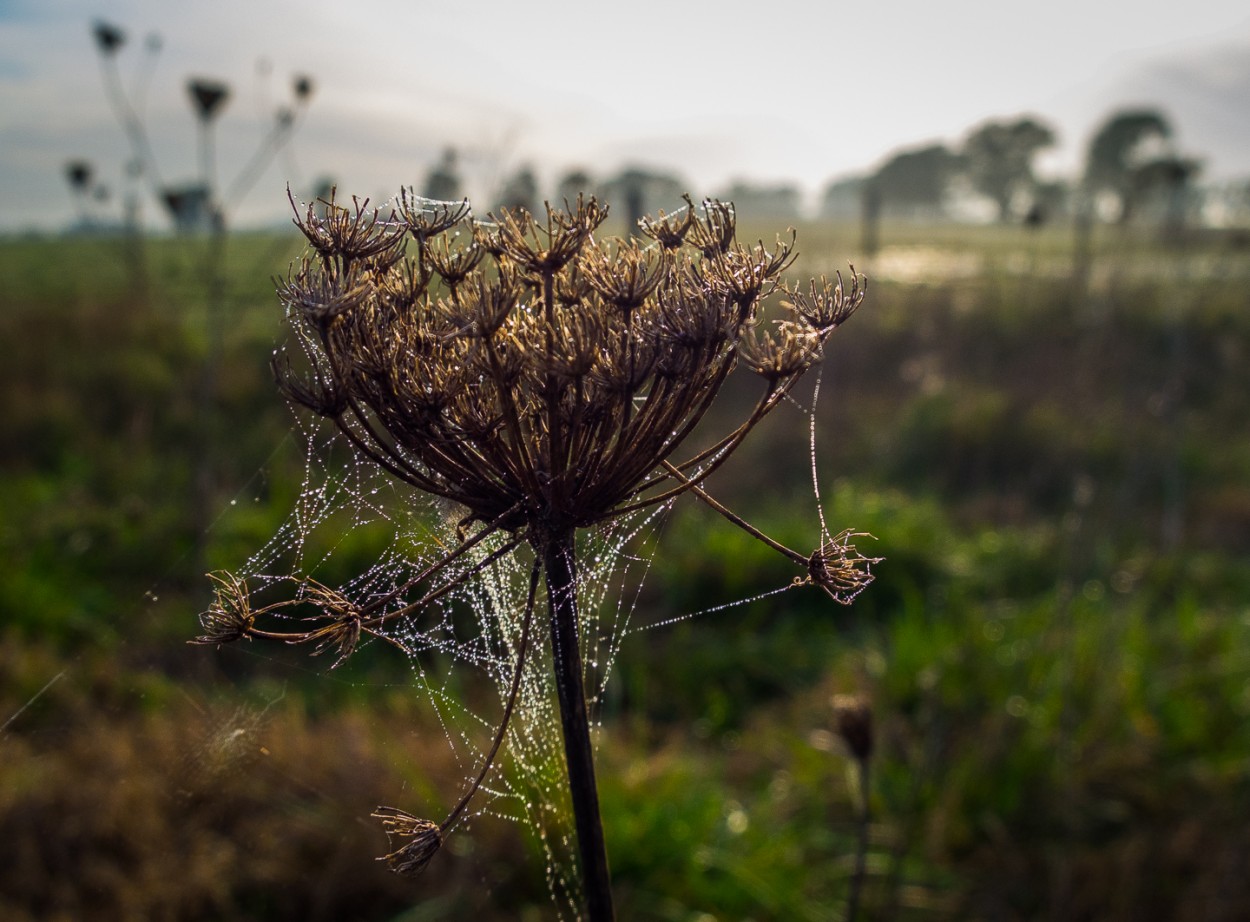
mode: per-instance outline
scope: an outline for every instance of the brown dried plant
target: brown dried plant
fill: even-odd
[[[517,701],[541,575],[545,581],[549,631],[587,915],[594,922],[614,918],[583,684],[574,533],[690,493],[794,561],[804,572],[795,583],[816,585],[845,604],[870,583],[873,560],[857,554],[848,530],[803,555],[766,536],[710,496],[701,485],[788,396],[804,372],[820,359],[830,335],[861,305],[866,288],[860,275],[785,289],[780,276],[795,258],[794,239],[740,244],[732,205],[713,201],[640,222],[652,245],[595,236],[608,210],[593,198],[536,217],[521,209],[474,221],[465,205],[429,204],[405,191],[393,210],[370,210],[366,201],[297,209],[295,222],[314,250],[278,287],[306,369],[275,364],[279,385],[289,399],[329,419],[358,453],[403,483],[462,507],[461,543],[394,591],[358,604],[341,592],[304,578],[291,599],[254,608],[245,581],[220,573],[199,643],[219,644],[245,638],[307,643],[347,658],[365,634],[401,645],[390,630],[523,545],[533,552],[529,589],[506,710],[478,777],[445,822],[437,824],[389,807],[377,811],[388,833],[410,841],[386,857],[393,870],[413,873],[427,865],[491,768]],[[757,402],[738,425],[698,451],[677,456],[739,361],[760,377]],[[266,620],[309,609],[315,626],[303,631],[269,629]],[[507,539],[473,566],[448,567],[488,537]],[[775,294],[784,319],[767,321],[760,305]],[[469,234],[443,233],[467,222]]]

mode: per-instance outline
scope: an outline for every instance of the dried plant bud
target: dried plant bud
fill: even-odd
[[[703,285],[680,283],[670,289],[661,289],[657,298],[657,326],[659,334],[670,342],[690,350],[715,349],[736,336],[737,318],[733,302],[722,294],[710,291]]]
[[[812,554],[808,562],[808,577],[802,581],[821,587],[833,599],[842,604],[849,604],[874,581],[871,566],[880,562],[885,558],[869,558],[862,556],[851,542],[852,538],[873,536],[845,530],[825,543]]]
[[[815,328],[822,331],[832,330],[841,324],[857,310],[866,295],[867,281],[865,277],[857,274],[851,265],[851,285],[848,291],[845,286],[840,271],[836,275],[836,283],[831,283],[823,276],[818,280],[812,280],[807,291],[785,289],[790,299],[783,303]]]
[[[760,331],[756,327],[751,328],[741,342],[740,353],[745,363],[755,372],[771,382],[777,382],[801,373],[820,358],[821,340],[816,332],[788,322],[782,322],[773,330]]]
[[[719,286],[743,305],[752,305],[775,290],[778,277],[797,257],[794,248],[796,237],[794,230],[789,242],[778,239],[775,249],[770,252],[760,240],[753,248],[735,246],[702,264],[701,271],[711,284]]]
[[[317,656],[329,649],[337,650],[337,655],[331,668],[337,668],[350,657],[358,645],[362,630],[362,618],[358,611],[353,611],[339,617],[336,621],[312,633],[308,639],[319,642],[311,655]]]
[[[256,619],[250,603],[250,595],[245,582],[225,571],[207,574],[215,584],[213,600],[208,609],[198,617],[204,634],[194,639],[192,643],[218,646],[248,637]]]
[[[627,401],[637,394],[650,376],[658,359],[658,353],[653,339],[633,336],[623,329],[616,329],[605,333],[599,359],[591,370],[590,379],[597,389]]]
[[[443,202],[430,200],[419,196],[410,188],[401,188],[399,210],[407,229],[421,246],[429,239],[455,226],[471,214],[471,208],[467,199],[460,202]]]
[[[475,240],[470,239],[467,245],[453,249],[448,238],[443,236],[439,244],[427,247],[425,255],[431,267],[453,291],[473,272],[487,253]]]
[[[354,652],[362,632],[362,614],[356,605],[339,591],[312,580],[308,580],[303,584],[306,592],[305,600],[325,612],[327,617],[333,619],[331,623],[309,633],[296,642],[315,642],[316,646],[312,655],[318,655],[333,648],[338,654],[331,668],[337,668]]]
[[[587,298],[591,296],[593,290],[577,263],[573,263],[555,277],[554,292],[556,302],[563,306],[568,307],[580,304]]]
[[[412,839],[394,851],[378,859],[386,862],[391,871],[402,876],[412,877],[421,873],[443,845],[443,831],[437,824],[392,807],[378,806],[371,816],[380,820],[388,837],[395,836]]]
[[[700,251],[705,258],[711,258],[729,251],[734,243],[736,231],[736,215],[732,204],[709,199],[703,202],[704,217],[700,218],[696,216],[686,237],[687,241]]]
[[[565,380],[581,379],[593,368],[604,346],[605,331],[602,315],[591,311],[565,310],[556,311],[553,320],[554,337],[549,361],[550,369]]]
[[[835,729],[853,756],[861,762],[866,762],[872,755],[874,744],[873,723],[871,706],[867,699],[857,695],[835,695],[832,700]]]
[[[640,230],[646,236],[656,241],[666,250],[675,250],[681,247],[695,220],[695,208],[689,195],[685,195],[686,207],[680,210],[682,218],[679,222],[675,214],[670,216],[660,209],[656,218],[644,217],[639,221]]]
[[[461,302],[457,305],[441,300],[439,305],[446,310],[459,330],[480,338],[492,337],[503,325],[516,306],[520,293],[519,287],[509,273],[502,273],[497,280],[491,281],[480,275],[475,276],[467,287],[458,295]]]
[[[342,414],[348,407],[347,392],[328,379],[317,369],[308,377],[300,377],[293,369],[288,357],[275,354],[271,360],[271,368],[279,391],[289,400],[327,418],[334,418]]]
[[[580,266],[590,286],[608,302],[627,314],[642,306],[650,296],[668,276],[669,258],[665,250],[643,249],[633,240],[621,243],[612,254],[601,247],[590,247],[581,254]]]
[[[292,269],[287,281],[278,288],[278,296],[288,309],[298,312],[314,325],[323,329],[340,316],[364,303],[371,295],[372,287],[365,278],[354,272],[330,272],[303,260],[298,269]]]
[[[351,209],[336,204],[335,189],[331,190],[330,198],[317,200],[325,213],[319,216],[314,204],[307,204],[303,218],[288,187],[288,198],[296,214],[294,222],[315,250],[324,257],[340,258],[349,262],[375,257],[389,250],[398,250],[402,245],[408,225],[392,211],[384,218],[379,209],[368,209],[368,199],[361,200],[353,196]]]
[[[494,232],[488,235],[492,239],[483,245],[488,249],[497,248],[500,254],[535,276],[544,277],[558,272],[576,257],[594,230],[607,217],[607,209],[599,205],[595,199],[585,199],[579,195],[576,211],[572,213],[562,212],[547,205],[547,221],[541,227],[525,209],[501,209]]]
[[[428,289],[429,282],[432,277],[432,270],[424,263],[405,259],[396,270],[385,273],[377,278],[376,290],[378,302],[396,314],[407,315],[415,311],[421,303]]]

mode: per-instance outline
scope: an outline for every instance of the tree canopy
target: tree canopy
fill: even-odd
[[[974,188],[994,201],[998,209],[999,221],[1006,221],[1011,217],[1014,203],[1021,194],[1033,195],[1038,185],[1032,163],[1038,152],[1053,145],[1056,140],[1055,132],[1042,122],[1030,117],[1023,117],[1013,121],[990,121],[973,130],[966,140],[962,151],[964,169]]]

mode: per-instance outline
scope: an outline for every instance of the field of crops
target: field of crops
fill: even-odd
[[[600,792],[620,918],[674,922],[840,919],[856,863],[858,777],[836,731],[831,698],[851,694],[871,702],[875,741],[868,778],[871,812],[861,918],[880,920],[1236,920],[1250,899],[1250,432],[1250,246],[1232,234],[1160,244],[1148,235],[1102,228],[1079,260],[1064,229],[885,226],[881,251],[859,258],[856,227],[802,226],[794,278],[855,266],[870,277],[868,301],[834,336],[823,366],[814,434],[822,511],[831,528],[861,531],[878,580],[849,608],[788,585],[794,568],[692,500],[678,504],[647,544],[646,580],[627,603],[641,629],[625,634],[597,709]],[[375,860],[388,846],[370,811],[398,800],[440,816],[457,797],[469,768],[457,761],[419,674],[401,653],[375,645],[342,666],[278,645],[188,646],[212,592],[204,572],[239,565],[286,522],[306,484],[306,439],[274,387],[268,358],[286,335],[272,280],[302,248],[295,236],[232,238],[222,299],[210,300],[205,240],[59,239],[0,241],[0,849],[0,918],[15,920],[146,919],[505,920],[554,918],[548,853],[502,801],[461,828],[423,878],[404,881]],[[806,415],[772,417],[714,482],[716,496],[795,548],[818,536]],[[345,579],[391,538],[370,525],[346,531],[319,580]],[[468,676],[444,691],[472,703],[485,693]]]

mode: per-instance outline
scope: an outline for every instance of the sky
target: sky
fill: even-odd
[[[456,147],[470,196],[486,198],[504,174],[530,163],[548,192],[560,174],[577,167],[601,178],[632,164],[677,174],[696,196],[715,194],[733,181],[797,185],[812,203],[830,180],[871,170],[893,151],[936,141],[955,145],[982,121],[1031,114],[1054,126],[1060,143],[1038,163],[1043,172],[1067,176],[1078,170],[1088,138],[1110,111],[1129,106],[1157,106],[1171,119],[1179,152],[1201,157],[1208,180],[1250,177],[1250,9],[1243,0],[1190,0],[1182,6],[1150,0],[946,0],[878,0],[853,4],[830,0],[626,0],[357,0],[353,3],[285,0],[0,0],[0,232],[65,227],[77,213],[64,173],[68,160],[90,160],[118,206],[129,147],[108,101],[90,28],[100,18],[125,29],[128,40],[116,60],[124,84],[134,87],[146,62],[152,66],[142,112],[164,182],[190,182],[198,176],[196,127],[184,85],[190,76],[224,79],[234,90],[215,127],[217,175],[223,188],[236,177],[259,143],[296,74],[311,75],[317,87],[293,140],[230,212],[236,226],[282,220],[288,180],[299,194],[327,176],[344,192],[377,198],[420,183],[448,145]],[[162,39],[158,56],[145,56],[144,39],[154,32]],[[144,213],[159,224],[154,203]]]

